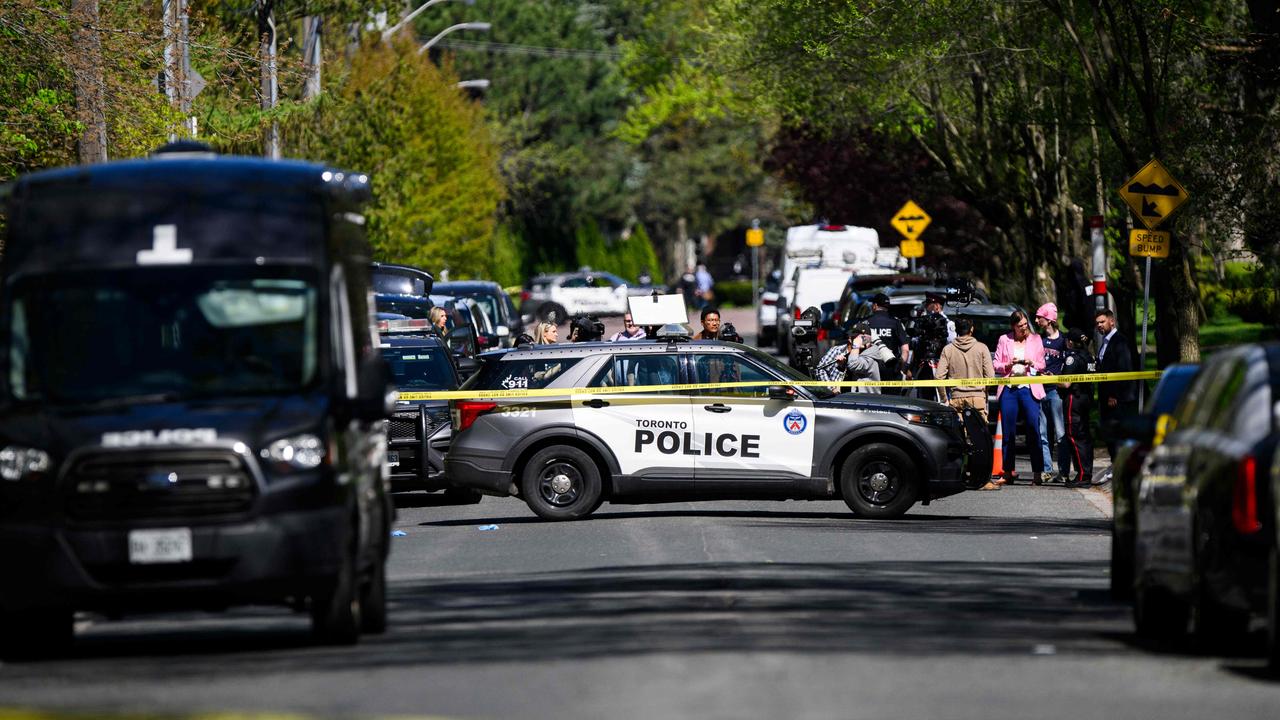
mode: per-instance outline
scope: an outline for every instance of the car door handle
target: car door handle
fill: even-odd
[[[717,413],[725,413],[730,412],[732,408],[720,403],[704,406],[704,409],[710,412]]]
[[[585,401],[581,404],[584,406],[594,408],[600,408],[611,405],[608,401],[606,401],[599,399],[594,399]]]

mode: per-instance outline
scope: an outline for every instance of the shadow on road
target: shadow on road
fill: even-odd
[[[111,674],[156,672],[159,666],[168,677],[210,674],[209,654],[234,654],[234,661],[214,663],[214,674],[269,673],[303,665],[313,670],[501,662],[546,661],[659,653],[778,652],[813,654],[853,652],[890,655],[1027,656],[1035,652],[1131,652],[1113,636],[1128,626],[1127,610],[1106,598],[1104,563],[877,562],[840,564],[716,564],[619,567],[397,584],[390,591],[392,629],[353,648],[310,647],[305,622],[280,615],[237,613],[257,629],[224,622],[149,628],[147,624],[131,623],[128,634],[111,631],[109,625],[78,638],[72,659],[28,665],[26,671],[68,673],[93,674],[96,658],[111,659]],[[5,674],[11,678],[20,668],[9,665]]]
[[[879,531],[899,529],[913,533],[979,534],[1048,535],[1110,533],[1111,521],[1105,518],[1074,519],[1023,517],[976,517],[948,515],[910,514],[895,520],[862,520],[847,512],[819,512],[751,510],[700,510],[656,508],[634,511],[596,513],[578,522],[611,522],[640,519],[685,518],[693,520],[714,518],[746,521],[729,524],[737,527],[790,528],[822,530],[867,528]],[[547,522],[530,514],[517,516],[437,520],[420,523],[423,527],[458,527],[479,524],[526,524]]]

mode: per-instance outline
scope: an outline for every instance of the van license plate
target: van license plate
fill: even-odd
[[[155,564],[188,562],[193,559],[192,544],[192,534],[190,528],[175,528],[152,530],[131,530],[128,536],[130,564]]]
[[[390,467],[395,467],[399,466],[399,457],[397,451],[388,451],[387,456],[387,462]]]

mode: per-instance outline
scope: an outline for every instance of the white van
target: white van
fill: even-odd
[[[785,244],[782,271],[782,284],[777,302],[778,330],[776,338],[779,350],[788,352],[789,338],[783,328],[791,325],[782,319],[784,315],[793,318],[797,309],[804,309],[795,303],[796,269],[806,267],[840,267],[854,273],[868,268],[896,266],[901,261],[895,248],[881,248],[877,231],[872,228],[827,224],[789,227]]]

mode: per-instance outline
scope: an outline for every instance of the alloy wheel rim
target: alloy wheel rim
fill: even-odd
[[[863,466],[859,474],[858,483],[858,492],[864,500],[877,505],[884,505],[893,501],[901,491],[902,483],[900,475],[892,464],[884,460],[874,460]]]
[[[544,501],[556,507],[565,507],[571,505],[581,497],[582,477],[580,472],[571,462],[553,461],[543,468],[539,480],[539,494]]]

